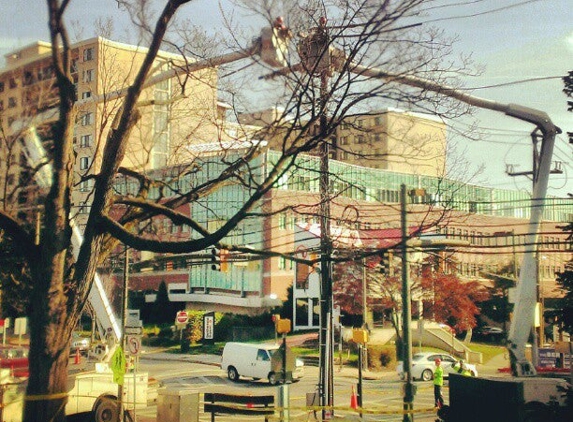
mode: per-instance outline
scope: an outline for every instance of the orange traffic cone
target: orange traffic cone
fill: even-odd
[[[76,349],[75,359],[74,360],[74,364],[76,364],[76,365],[81,363],[81,357],[79,349]]]
[[[350,401],[350,407],[353,409],[357,409],[358,407],[358,402],[356,393],[355,388],[356,387],[352,386],[352,389]]]

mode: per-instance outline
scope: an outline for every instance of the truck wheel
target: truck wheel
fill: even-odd
[[[431,370],[430,369],[426,369],[422,372],[421,377],[421,379],[424,381],[428,381],[432,380],[433,376],[433,374]]]
[[[94,407],[94,422],[114,422],[118,420],[119,416],[119,407],[116,399],[112,397],[102,397],[104,398],[99,398]]]
[[[525,405],[525,415],[524,422],[548,422],[552,420],[551,413],[550,409],[546,405],[542,403],[536,402],[530,402]]]
[[[229,380],[236,382],[239,380],[239,376],[238,372],[235,367],[231,366],[230,365],[227,372]]]
[[[438,410],[437,414],[440,420],[445,422],[449,422],[450,420],[450,409],[448,405],[444,405]]]

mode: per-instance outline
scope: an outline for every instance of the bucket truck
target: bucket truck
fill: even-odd
[[[90,411],[94,412],[94,421],[98,422],[117,419],[117,385],[113,380],[113,375],[105,363],[96,364],[96,371],[83,372],[69,377],[69,387],[66,415]],[[291,36],[289,31],[282,23],[282,18],[277,18],[272,27],[264,28],[249,48],[210,59],[196,62],[164,72],[150,78],[143,86],[148,87],[182,74],[233,62],[258,55],[261,61],[272,67],[286,66],[287,44]],[[52,168],[46,157],[46,152],[36,131],[36,127],[57,120],[57,109],[50,109],[29,119],[12,122],[11,132],[21,134],[24,154],[30,167],[36,169],[35,180],[39,188],[49,188],[52,182]],[[122,335],[122,331],[108,299],[100,276],[96,273],[88,298],[89,303],[93,309],[97,328],[104,345],[97,355],[103,361],[109,360]],[[148,373],[133,373],[125,376],[126,388],[124,392],[126,409],[147,405],[147,395]],[[26,386],[25,382],[10,382],[5,393],[3,402],[0,407],[4,421],[20,422],[22,413],[22,398]],[[89,103],[97,103],[126,96],[127,88],[76,102],[77,106]],[[83,235],[79,227],[71,220],[73,256],[77,259],[83,239]]]

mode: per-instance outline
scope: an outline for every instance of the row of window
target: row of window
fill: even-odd
[[[351,143],[358,144],[366,144],[370,142],[378,143],[382,140],[381,134],[378,133],[374,134],[356,134],[352,136],[341,136],[338,140],[339,145],[350,145]]]
[[[16,79],[13,77],[8,80],[8,86],[10,89],[14,89],[17,88],[18,85]],[[5,91],[5,86],[6,85],[4,81],[0,81],[0,93]]]
[[[341,129],[346,130],[352,130],[355,128],[362,128],[373,127],[382,125],[383,121],[382,116],[376,116],[373,118],[366,118],[356,119],[354,123],[349,122],[345,122],[341,124]]]
[[[16,97],[9,97],[8,100],[7,104],[7,108],[9,109],[17,107],[18,102]],[[4,109],[4,100],[1,100],[0,98],[0,111],[3,111]]]
[[[438,230],[449,238],[455,239],[466,240],[472,245],[483,246],[522,246],[527,245],[529,241],[528,236],[524,234],[516,235],[509,233],[504,233],[500,235],[483,233],[483,232],[459,228],[448,228],[446,227]],[[555,236],[540,236],[538,241],[540,249],[563,250],[567,250],[568,244],[565,240]]]

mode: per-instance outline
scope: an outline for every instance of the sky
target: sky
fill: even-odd
[[[430,3],[428,14],[420,19],[426,25],[433,25],[443,29],[448,36],[456,37],[455,54],[471,54],[474,61],[485,68],[481,75],[464,79],[464,85],[475,89],[468,91],[473,95],[507,104],[512,103],[544,111],[565,132],[573,132],[573,113],[566,111],[566,97],[562,92],[563,84],[560,78],[573,68],[573,8],[570,0],[438,0]],[[498,188],[531,190],[531,182],[526,176],[512,177],[505,175],[506,165],[514,165],[514,171],[529,171],[532,167],[532,143],[530,135],[534,127],[498,113],[484,110],[476,112],[475,121],[460,119],[448,122],[451,126],[450,133],[458,154],[463,153],[471,174],[482,170],[471,182]],[[49,41],[45,1],[39,0],[0,0],[0,53],[2,57],[9,52],[37,40]],[[93,36],[93,25],[97,18],[113,18],[117,41],[131,42],[123,31],[126,17],[119,14],[116,0],[72,0],[68,16],[82,27],[83,39]],[[548,194],[565,197],[573,191],[573,145],[569,144],[566,135],[558,135],[553,159],[562,163],[563,174],[550,176]],[[222,27],[221,10],[231,11],[231,1],[194,0],[182,9],[183,17],[212,31]],[[465,130],[473,122],[484,135],[479,141],[459,140],[454,133]],[[252,27],[253,35],[257,35],[261,25],[246,18],[240,21],[247,31]]]

